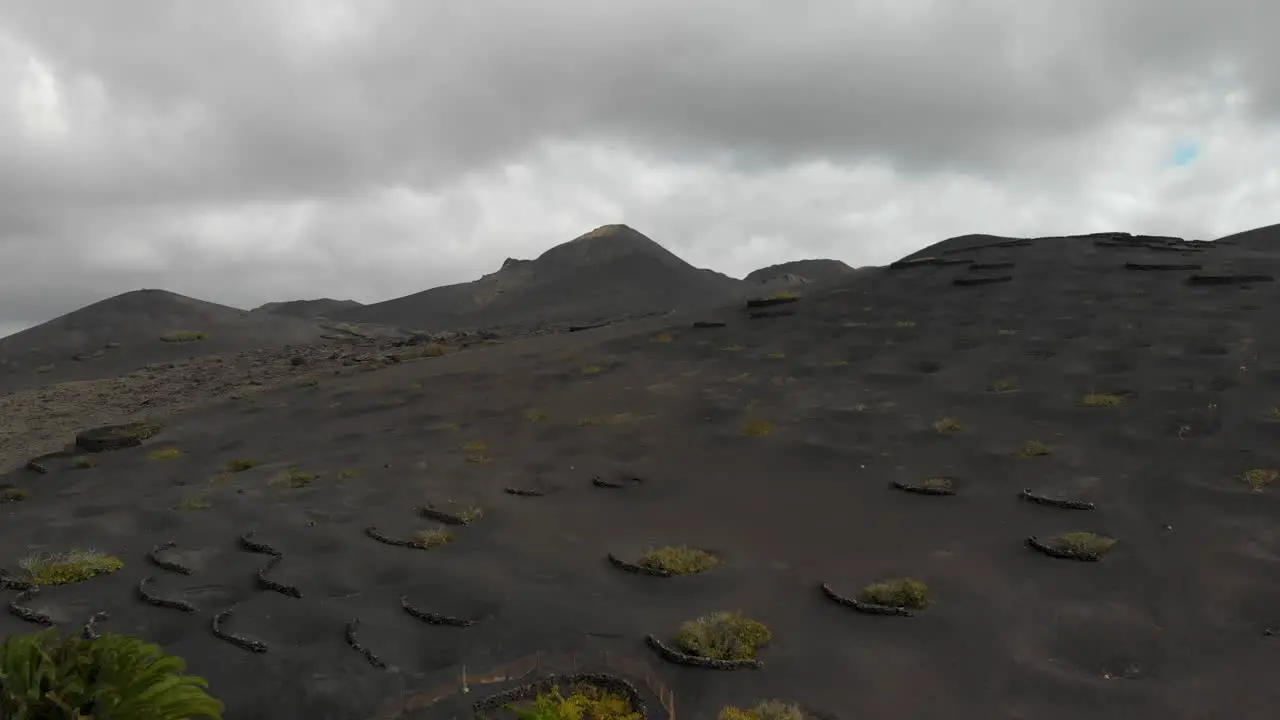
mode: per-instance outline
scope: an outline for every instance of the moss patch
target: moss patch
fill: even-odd
[[[316,478],[316,474],[307,472],[295,467],[284,470],[275,475],[268,481],[271,486],[281,487],[300,488],[310,485]]]
[[[1080,404],[1085,407],[1115,407],[1124,404],[1125,400],[1121,395],[1108,393],[1087,393],[1080,399]]]
[[[95,467],[97,464],[97,460],[91,456],[78,456],[73,459],[72,464],[73,468],[78,469],[89,469]]]
[[[251,469],[257,466],[259,464],[256,460],[242,459],[235,459],[228,462],[226,468],[230,472],[243,472]]]
[[[190,342],[199,341],[207,339],[207,334],[201,331],[179,330],[175,330],[166,333],[160,336],[161,340],[167,342]]]
[[[955,434],[963,430],[963,425],[959,420],[949,417],[944,417],[933,424],[934,430],[943,435]]]
[[[567,696],[563,695],[558,686],[548,692],[539,694],[531,701],[524,704],[513,704],[506,706],[523,720],[644,720],[639,712],[635,711],[627,697],[588,685],[579,685]]]
[[[28,493],[24,490],[20,488],[10,487],[0,489],[0,504],[13,503],[25,501],[28,497]]]
[[[539,422],[548,418],[547,412],[535,408],[524,411],[522,418],[528,422]]]
[[[1007,393],[1017,390],[1019,386],[1017,377],[1005,377],[994,381],[989,385],[989,390],[994,393]]]
[[[19,566],[27,572],[33,582],[39,585],[60,585],[80,582],[100,575],[112,573],[121,569],[124,564],[120,559],[94,550],[80,550],[76,549],[61,554],[49,555],[39,554],[28,556],[19,561]]]
[[[724,707],[719,713],[718,720],[804,720],[805,714],[798,704],[785,702],[780,700],[767,700],[759,703],[753,707],[744,709],[733,706]]]
[[[707,658],[726,660],[741,660],[755,657],[757,650],[771,639],[771,631],[762,623],[735,612],[719,611],[681,624],[674,638],[677,645],[688,653]]]
[[[919,483],[920,487],[931,490],[954,490],[954,483],[951,479],[942,477],[930,477]]]
[[[1028,458],[1046,456],[1051,454],[1051,448],[1044,443],[1038,440],[1030,440],[1025,442],[1016,454],[1020,457]]]
[[[918,609],[926,607],[930,602],[928,586],[924,582],[910,578],[899,578],[871,584],[862,589],[859,598],[866,602],[893,607],[900,607]]]
[[[690,575],[705,572],[713,568],[719,564],[719,558],[703,550],[681,546],[668,546],[650,550],[640,558],[639,565],[652,569],[663,570],[674,575]]]
[[[766,420],[756,418],[746,420],[740,429],[740,434],[749,437],[759,437],[772,434],[774,427],[772,423]]]
[[[163,448],[149,452],[147,457],[152,460],[163,460],[174,459],[182,456],[183,454],[181,450],[176,448]]]

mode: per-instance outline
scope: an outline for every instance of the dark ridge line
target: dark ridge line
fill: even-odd
[[[705,329],[725,327],[728,323],[716,321],[695,321],[691,327],[695,329]]]
[[[418,508],[420,514],[429,519],[432,519],[446,524],[458,526],[466,526],[473,523],[464,519],[461,515],[436,509],[426,505]]]
[[[1062,548],[1057,548],[1041,541],[1034,536],[1029,536],[1026,541],[1029,546],[1038,551],[1050,557],[1061,559],[1066,559],[1089,562],[1096,562],[1101,559],[1101,555],[1094,553],[1078,552]]]
[[[914,617],[914,612],[907,608],[863,602],[855,598],[842,595],[833,589],[829,583],[823,582],[820,586],[823,595],[838,604],[866,614],[907,617]]]
[[[784,309],[785,310],[765,311],[753,311],[748,314],[748,319],[764,319],[790,316],[795,315],[795,311]]]
[[[381,534],[376,528],[376,526],[370,526],[365,529],[366,535],[376,541],[385,544],[398,547],[403,547],[415,549],[422,549],[420,546],[412,541],[404,540],[397,540]]]
[[[226,632],[221,629],[221,623],[233,613],[235,607],[230,607],[214,615],[211,624],[212,631],[215,636],[240,648],[253,653],[261,654],[268,652],[268,644],[262,641]]]
[[[301,599],[303,596],[301,592],[297,587],[272,580],[265,576],[283,559],[283,555],[273,555],[263,567],[256,572],[256,577],[260,585],[265,589],[276,592],[283,595]]]
[[[239,542],[242,548],[252,552],[269,555],[278,556],[282,555],[282,552],[267,544],[257,542],[251,539],[257,531],[250,531],[239,537]]]
[[[614,553],[610,552],[607,556],[608,561],[615,567],[626,572],[639,575],[643,575],[666,578],[671,576],[671,572],[658,568],[653,568],[630,562],[618,557]]]
[[[578,332],[603,327],[604,327],[612,323],[607,322],[602,322],[600,323],[596,323],[577,325],[570,325],[568,328],[568,332]]]
[[[40,593],[40,589],[33,585],[24,590],[13,600],[8,603],[8,609],[10,613],[23,620],[31,623],[48,626],[54,624],[51,616],[24,606],[22,604],[34,598]]]
[[[685,653],[668,646],[650,633],[645,637],[646,642],[662,659],[675,664],[691,667],[720,670],[761,669],[765,666],[762,662],[753,658],[734,660],[723,660],[702,657]]]
[[[1188,285],[1211,286],[1216,286],[1262,282],[1273,282],[1275,276],[1259,274],[1242,274],[1240,275],[1191,275],[1186,281]]]
[[[958,493],[952,488],[935,488],[919,485],[906,483],[899,481],[893,481],[892,486],[902,491],[917,494],[939,496],[953,496]]]
[[[1031,245],[1032,241],[1028,239],[1018,239],[1014,240],[1004,241],[948,250],[944,250],[941,255],[952,255],[988,249],[998,248],[1023,247]]]
[[[761,308],[794,303],[799,300],[799,296],[784,296],[782,297],[770,297],[750,299],[746,301],[746,308]]]
[[[15,590],[22,592],[37,586],[34,583],[16,578],[6,570],[0,568],[0,590]]]
[[[1001,276],[978,277],[960,278],[953,279],[952,284],[958,286],[974,286],[1001,283],[1012,281],[1012,275],[1003,275]]]
[[[991,263],[974,263],[969,266],[969,271],[986,270],[991,270],[1012,269],[1016,267],[1016,263],[1012,262],[995,262]]]
[[[589,685],[625,698],[630,705],[631,711],[643,719],[649,717],[646,705],[636,686],[623,678],[605,673],[577,673],[566,675],[552,673],[540,679],[498,692],[476,701],[472,705],[473,715],[478,718],[487,716],[495,711],[517,702],[532,699],[559,686],[571,687],[579,685]]]
[[[1124,266],[1125,270],[1138,271],[1188,271],[1201,270],[1203,265],[1197,264],[1157,263],[1142,263],[1126,262]]]
[[[193,604],[183,600],[173,600],[158,597],[148,591],[146,585],[155,580],[152,576],[142,577],[137,586],[137,591],[141,599],[145,602],[154,606],[177,610],[192,614],[199,611]]]
[[[359,642],[356,637],[356,630],[361,622],[358,618],[354,618],[347,622],[345,630],[345,637],[348,645],[359,653],[374,667],[380,669],[387,669],[387,664],[382,660],[371,650]]]
[[[192,574],[192,569],[186,566],[176,562],[164,560],[158,557],[159,553],[177,546],[175,541],[167,541],[153,547],[147,554],[147,559],[156,566],[169,571],[184,575],[188,575]]]
[[[1019,495],[1021,498],[1034,503],[1069,509],[1086,510],[1091,510],[1095,509],[1095,504],[1091,502],[1079,500],[1069,499],[1053,498],[1032,493],[1031,489],[1024,489]]]
[[[613,481],[605,480],[597,475],[592,477],[592,484],[597,487],[609,489],[626,489],[639,486],[645,481],[643,479],[635,476],[628,476],[626,480],[622,481]]]
[[[426,623],[434,625],[456,627],[469,627],[475,624],[475,620],[465,618],[434,613],[422,610],[409,603],[407,596],[402,596],[401,601],[402,609],[411,616]]]
[[[82,627],[81,632],[81,638],[88,641],[98,640],[101,636],[97,628],[97,623],[110,619],[110,614],[104,611],[99,611],[90,616]]]

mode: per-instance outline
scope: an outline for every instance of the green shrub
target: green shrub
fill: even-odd
[[[28,493],[23,489],[12,487],[0,488],[0,504],[19,502],[25,501],[28,497]]]
[[[1265,468],[1253,468],[1245,471],[1240,478],[1255,491],[1260,491],[1280,479],[1280,470]]]
[[[1054,544],[1062,548],[1078,553],[1092,555],[1102,555],[1111,549],[1116,543],[1115,539],[1084,531],[1076,531],[1062,534],[1053,539]]]
[[[894,607],[902,607],[918,609],[927,606],[929,602],[929,594],[928,587],[924,582],[910,578],[900,578],[871,584],[862,589],[860,599],[866,602]]]
[[[442,546],[451,542],[454,536],[452,532],[445,529],[439,528],[437,529],[425,530],[417,532],[413,535],[413,542],[415,546],[421,549],[427,550]]]
[[[95,467],[97,464],[97,460],[91,456],[79,456],[74,458],[72,464],[75,469],[89,469]]]
[[[259,464],[258,461],[246,459],[235,459],[227,462],[227,470],[231,472],[241,472],[246,471],[255,467]]]
[[[165,448],[152,451],[148,454],[148,458],[154,460],[161,460],[174,459],[179,457],[183,454],[181,450],[176,448]]]
[[[558,686],[548,692],[540,694],[530,703],[522,706],[509,704],[507,708],[514,711],[520,720],[644,720],[626,697],[589,685],[580,685],[568,697],[562,695]]]
[[[224,705],[206,692],[207,684],[203,678],[187,675],[183,659],[164,653],[159,646],[131,637],[108,633],[90,641],[75,633],[59,641],[51,629],[40,633],[9,636],[0,647],[0,717],[16,720],[184,720],[200,718],[221,720]]]
[[[717,720],[802,720],[805,716],[799,705],[778,700],[766,700],[749,709],[743,709],[732,706],[722,709]]]
[[[759,437],[769,435],[773,432],[773,424],[767,420],[759,419],[750,419],[745,421],[740,429],[740,434],[749,437]]]
[[[719,564],[719,558],[703,550],[681,546],[669,546],[650,550],[640,558],[639,564],[647,568],[661,570],[677,575],[688,575],[706,572]]]
[[[1029,440],[1024,443],[1022,448],[1018,451],[1017,455],[1025,458],[1046,456],[1051,454],[1051,448],[1044,443],[1038,440]]]
[[[1124,399],[1121,395],[1106,393],[1086,393],[1081,400],[1081,404],[1086,407],[1114,407],[1124,404]]]
[[[295,467],[279,472],[269,480],[269,484],[275,486],[286,486],[292,488],[302,488],[311,484],[317,478],[316,474],[307,472]]]
[[[739,613],[720,611],[681,624],[674,638],[677,645],[689,653],[706,658],[728,660],[748,659],[754,657],[758,648],[771,640],[771,632],[763,623],[747,618]]]
[[[39,585],[58,585],[74,583],[90,579],[99,575],[116,572],[123,567],[123,562],[118,558],[93,550],[77,550],[54,555],[37,554],[28,556],[19,561],[19,566],[29,574],[32,581]]]
[[[964,427],[956,418],[945,417],[935,422],[933,426],[936,431],[941,434],[952,434],[960,432]]]

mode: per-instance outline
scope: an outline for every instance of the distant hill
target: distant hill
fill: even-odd
[[[777,280],[794,281],[798,279],[805,282],[824,282],[838,279],[857,272],[854,268],[839,260],[827,259],[807,259],[781,263],[756,270],[745,276],[744,281],[752,283],[764,283]]]
[[[110,376],[131,371],[143,365],[193,356],[316,341],[326,331],[316,323],[291,317],[245,311],[157,289],[143,289],[120,294],[84,307],[0,340],[0,393],[21,386]]]
[[[250,311],[254,313],[264,313],[304,318],[328,318],[340,311],[364,306],[355,300],[339,300],[327,298],[309,300],[298,300],[266,303]]]
[[[641,233],[625,225],[606,225],[552,248],[533,260],[507,259],[499,270],[470,282],[439,287],[387,301],[339,311],[332,317],[348,321],[376,323],[419,329],[583,320],[637,313],[715,305],[743,297],[751,288],[744,282],[710,270],[696,268]]]

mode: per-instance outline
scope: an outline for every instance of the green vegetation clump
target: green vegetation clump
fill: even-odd
[[[1052,540],[1057,546],[1080,554],[1091,555],[1102,555],[1111,549],[1116,543],[1115,539],[1084,531],[1076,531],[1062,534]]]
[[[359,474],[358,470],[351,468],[347,468],[339,471],[338,476],[339,479],[350,479],[355,477]]]
[[[1025,458],[1046,456],[1051,454],[1051,448],[1044,443],[1038,440],[1029,440],[1024,443],[1022,448],[1018,451],[1017,455]]]
[[[441,528],[426,530],[416,532],[413,536],[412,541],[415,546],[421,549],[427,550],[443,546],[449,543],[453,540],[454,535],[451,531]]]
[[[990,388],[991,392],[998,393],[1004,393],[1011,392],[1018,389],[1018,380],[1014,377],[1006,377],[995,380],[991,383]]]
[[[168,342],[190,342],[199,341],[207,339],[207,334],[201,331],[175,330],[164,334],[159,338],[163,341]]]
[[[1280,479],[1280,470],[1268,468],[1256,468],[1247,470],[1241,475],[1241,479],[1255,491],[1260,491]]]
[[[690,575],[705,572],[713,568],[719,564],[719,559],[714,555],[703,550],[681,546],[669,546],[651,550],[641,557],[639,562],[641,566],[653,569],[662,570],[675,575]]]
[[[805,715],[799,705],[778,700],[766,700],[751,708],[746,709],[730,706],[723,708],[719,714],[718,720],[804,720]]]
[[[91,456],[78,456],[71,461],[74,469],[89,469],[95,467],[97,464],[97,460]]]
[[[651,340],[656,343],[668,343],[672,342],[674,338],[672,334],[667,332],[657,333]]]
[[[0,488],[0,504],[13,503],[25,501],[28,497],[28,493],[23,489],[12,487]]]
[[[738,344],[734,344],[723,347],[722,350],[727,351],[739,351],[745,349],[745,346]]]
[[[688,653],[701,657],[724,660],[742,660],[754,657],[757,650],[771,639],[771,632],[764,624],[734,612],[720,611],[680,624],[674,639],[676,644]]]
[[[177,448],[162,448],[150,452],[147,457],[152,460],[165,460],[178,458],[183,454],[181,450]]]
[[[640,714],[632,708],[630,701],[624,696],[589,685],[580,685],[568,697],[562,695],[558,686],[548,692],[540,694],[530,703],[522,705],[507,705],[507,709],[514,711],[520,720],[643,720]]]
[[[924,582],[911,578],[900,578],[874,583],[867,586],[860,592],[860,599],[866,602],[886,606],[918,609],[926,607],[930,603],[928,586]]]
[[[1106,393],[1086,393],[1081,400],[1081,405],[1088,407],[1114,407],[1124,404],[1124,399],[1121,395]]]
[[[189,510],[200,510],[212,508],[212,504],[202,492],[184,497],[179,506],[180,509]]]
[[[532,422],[538,422],[547,419],[547,413],[539,409],[534,408],[525,411],[522,416],[525,421]]]
[[[963,429],[963,425],[957,419],[949,417],[944,417],[933,424],[934,429],[941,434],[954,434],[959,432]]]
[[[62,585],[84,581],[100,575],[114,573],[125,566],[120,559],[94,550],[78,550],[52,555],[37,554],[28,556],[19,561],[19,566],[28,573],[32,582],[38,585]]]
[[[467,452],[478,453],[484,452],[489,449],[486,442],[478,440],[473,440],[461,445],[461,449]]]
[[[403,362],[421,359],[439,357],[448,353],[448,348],[442,344],[434,343],[428,343],[411,347],[394,354],[393,357],[397,360]]]
[[[293,488],[300,488],[308,486],[316,479],[317,475],[295,467],[289,468],[275,475],[269,480],[269,484],[275,486],[287,486]]]
[[[931,490],[951,490],[955,487],[952,479],[941,477],[931,477],[920,483],[920,487]]]
[[[0,649],[0,717],[30,720],[196,720],[221,720],[224,705],[207,693],[205,679],[184,674],[187,666],[181,658],[164,653],[160,647],[136,638],[106,632],[96,639],[86,639],[76,632],[59,641],[52,629],[43,632],[8,636]]]
[[[578,425],[582,427],[590,427],[612,425],[619,424],[625,422],[631,418],[630,413],[623,412],[610,415],[592,416],[586,417],[579,420]]]
[[[251,469],[257,466],[259,464],[256,460],[242,459],[235,459],[227,462],[227,470],[231,472],[243,472]]]
[[[740,434],[749,437],[759,437],[769,435],[773,432],[773,424],[769,421],[757,418],[745,421],[740,429]]]
[[[602,367],[598,365],[585,365],[580,368],[580,372],[584,374],[595,374],[599,373],[603,371]]]
[[[767,359],[782,359],[786,358],[786,354],[784,352],[776,351],[765,354]]]

